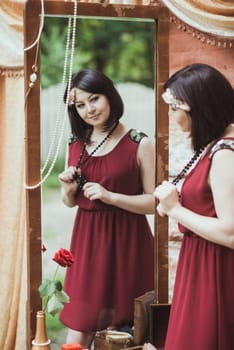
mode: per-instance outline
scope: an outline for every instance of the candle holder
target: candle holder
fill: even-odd
[[[67,343],[69,344],[62,344],[61,346],[61,350],[82,350],[82,346],[79,344],[71,343]]]

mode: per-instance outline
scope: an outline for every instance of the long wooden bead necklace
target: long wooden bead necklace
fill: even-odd
[[[197,160],[201,154],[202,154],[205,149],[205,146],[198,151],[194,153],[192,157],[189,161],[184,167],[178,175],[173,179],[171,183],[174,185],[178,184],[179,181],[183,179],[188,172],[189,170]]]
[[[83,159],[87,145],[87,142],[85,142],[82,150],[79,157],[76,167],[77,170],[75,179],[79,185],[79,188],[82,189],[87,180],[82,174],[81,170],[81,166],[89,160],[91,156],[97,152],[100,148],[110,137],[114,131],[117,127],[118,125],[118,121],[109,132],[103,139],[88,156],[84,159]],[[88,139],[90,139],[92,131],[91,132]]]

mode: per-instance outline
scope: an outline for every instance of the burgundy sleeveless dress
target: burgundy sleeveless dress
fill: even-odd
[[[77,199],[78,209],[74,224],[70,249],[76,258],[71,268],[67,268],[65,280],[65,290],[70,298],[70,303],[66,303],[60,315],[60,320],[69,328],[81,331],[93,331],[100,330],[112,325],[119,327],[128,325],[132,326],[134,311],[134,299],[148,291],[154,289],[154,240],[146,216],[132,213],[103,203],[99,200],[91,201],[84,197],[81,190]],[[81,166],[83,174],[88,181],[99,183],[111,191],[128,195],[142,194],[143,190],[140,177],[140,171],[137,163],[136,154],[139,143],[134,141],[130,137],[130,129],[111,152],[102,156],[91,156],[88,161]],[[79,157],[83,147],[78,141],[69,145],[69,166],[76,166]],[[89,155],[85,153],[84,158]]]
[[[177,268],[176,278],[166,341],[165,350],[234,350],[234,250],[225,247],[208,241],[189,231],[181,225],[179,225],[180,231],[184,234],[180,253]],[[212,160],[207,155],[198,162],[198,163],[186,178],[182,188],[182,205],[187,208],[199,214],[211,217],[216,217],[215,209],[211,191],[207,183],[207,180]]]

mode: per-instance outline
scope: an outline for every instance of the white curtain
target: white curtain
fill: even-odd
[[[0,103],[0,138],[1,142],[0,153],[0,247],[1,254],[0,275],[1,294],[0,305],[0,323],[1,327],[0,336],[0,349],[5,350],[21,350],[27,348],[27,341],[28,337],[26,324],[27,304],[27,267],[26,244],[25,205],[25,193],[23,185],[24,179],[24,91],[23,64],[23,27],[22,18],[23,2],[1,0],[0,7],[0,87],[1,94]]]

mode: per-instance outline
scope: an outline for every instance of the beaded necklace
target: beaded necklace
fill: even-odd
[[[184,167],[178,175],[172,180],[172,184],[174,185],[178,184],[179,181],[186,175],[189,170],[199,157],[205,149],[205,146],[198,151],[194,153],[192,157],[189,161]]]
[[[87,144],[87,142],[85,142],[82,150],[79,157],[76,167],[77,170],[75,179],[78,184],[79,184],[79,188],[82,189],[87,180],[82,174],[81,170],[81,166],[88,161],[93,154],[97,152],[100,147],[108,140],[114,131],[117,127],[118,125],[118,121],[114,126],[109,132],[103,139],[89,155],[84,159],[83,159]],[[92,131],[91,132],[88,138],[89,139],[90,139]]]

